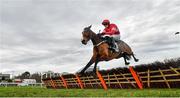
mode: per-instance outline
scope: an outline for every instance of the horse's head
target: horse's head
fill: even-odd
[[[82,41],[81,39],[82,44],[86,45],[89,40],[90,40],[92,35],[91,34],[92,32],[90,28],[91,28],[91,24],[90,26],[84,28],[83,32],[82,33]]]

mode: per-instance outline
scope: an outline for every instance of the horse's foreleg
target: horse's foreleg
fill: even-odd
[[[96,71],[97,69],[97,65],[99,61],[98,59],[98,57],[95,61],[94,67],[92,75],[94,78],[97,78]]]
[[[95,62],[95,63],[94,67],[93,72],[96,73],[97,67],[97,65],[99,61],[98,57]]]
[[[133,57],[135,62],[138,62],[140,60],[138,59],[134,56],[134,55],[133,53],[132,55]]]
[[[80,73],[83,74],[95,61],[93,57],[84,68],[85,69],[82,69]]]

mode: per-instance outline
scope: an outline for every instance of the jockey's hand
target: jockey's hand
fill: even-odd
[[[98,36],[100,36],[100,33],[97,33]]]
[[[101,35],[104,35],[105,33],[106,32],[102,32]]]
[[[102,33],[98,33],[97,35],[101,37],[102,35]]]

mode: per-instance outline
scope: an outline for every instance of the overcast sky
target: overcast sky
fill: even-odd
[[[86,65],[92,55],[92,43],[90,42],[86,45],[81,44],[81,33],[83,28],[92,24],[92,29],[95,33],[104,28],[101,24],[103,19],[109,19],[113,23],[117,24],[121,33],[121,39],[130,45],[137,57],[141,60],[136,64],[132,59],[130,64],[134,65],[153,62],[154,61],[180,57],[180,35],[175,35],[174,33],[180,30],[180,4],[179,0],[0,0],[0,72],[6,73],[15,71],[15,73],[27,71],[34,72],[41,72],[50,70],[56,72],[70,72],[74,73]],[[97,65],[102,69],[108,69],[116,67],[124,67],[124,62],[122,58],[120,59],[114,60],[107,62],[102,62]]]

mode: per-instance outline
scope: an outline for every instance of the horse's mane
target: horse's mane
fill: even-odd
[[[95,32],[90,29],[88,30],[93,34],[91,35],[96,36],[100,39],[101,39],[103,38],[99,35],[101,34],[96,34]]]

